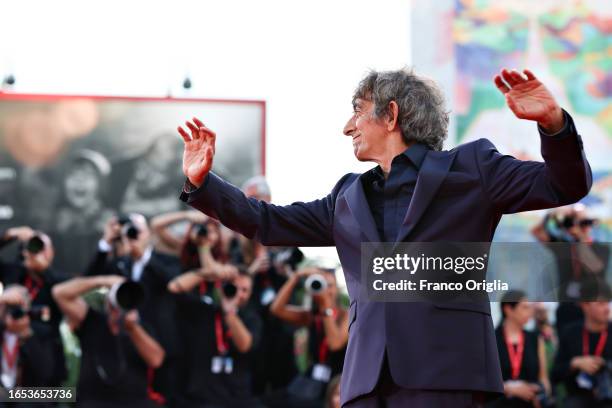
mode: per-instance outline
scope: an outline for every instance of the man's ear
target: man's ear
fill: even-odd
[[[396,101],[392,101],[389,103],[388,110],[388,116],[386,121],[387,125],[387,130],[389,131],[393,131],[397,127],[399,118],[399,107]]]

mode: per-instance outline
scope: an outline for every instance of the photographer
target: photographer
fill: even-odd
[[[609,303],[612,298],[612,294],[605,281],[582,286],[580,305],[584,314],[584,322],[577,322],[568,326],[559,336],[560,342],[552,374],[553,382],[564,382],[568,396],[563,407],[583,408],[598,407],[612,407],[612,340],[609,335],[610,331],[610,325],[609,321],[610,309]]]
[[[581,285],[589,280],[602,278],[607,268],[610,255],[610,250],[608,245],[595,242],[593,235],[593,227],[597,225],[598,220],[588,216],[586,207],[580,203],[572,206],[558,208],[551,211],[545,216],[541,223],[533,227],[531,231],[534,237],[550,250],[555,258],[559,285],[559,297],[560,303],[556,313],[556,327],[558,333],[562,332],[565,326],[574,322],[582,321],[583,317],[581,309],[577,304]]]
[[[219,279],[215,285],[211,297],[202,298],[198,289],[199,283],[192,279],[181,285],[174,285],[176,278],[170,285],[176,293],[182,293],[183,301],[190,306],[181,309],[186,311],[183,319],[186,323],[186,330],[184,334],[189,362],[185,379],[185,407],[260,407],[260,403],[252,396],[251,385],[251,357],[260,340],[262,323],[258,315],[247,307],[252,290],[252,277],[243,271],[223,282]],[[204,277],[200,276],[200,281],[204,282]]]
[[[236,264],[246,265],[249,273],[253,278],[253,293],[251,297],[250,305],[261,317],[263,324],[262,338],[258,349],[254,352],[253,367],[254,371],[253,380],[253,389],[256,395],[260,395],[276,390],[285,389],[298,372],[297,366],[294,354],[294,341],[295,327],[274,316],[270,312],[270,306],[277,294],[288,279],[288,274],[295,271],[297,264],[303,260],[303,253],[296,247],[267,247],[254,240],[250,240],[242,235],[235,233],[229,244],[229,252],[231,261]],[[250,178],[242,186],[242,190],[247,197],[268,203],[271,199],[271,189],[264,176],[259,175]]]
[[[83,297],[86,293],[98,288],[112,288],[125,283],[125,277],[112,275],[107,276],[78,277],[57,285],[53,289],[53,295],[64,314],[69,325],[79,338],[82,352],[80,373],[77,389],[78,406],[86,407],[154,407],[155,405],[148,396],[150,370],[160,367],[165,357],[164,349],[152,335],[152,329],[145,323],[141,323],[137,309],[122,310],[119,303],[107,295],[105,300],[103,313],[88,306]]]
[[[88,275],[118,275],[139,283],[144,287],[145,301],[139,309],[142,320],[150,325],[159,336],[159,340],[166,353],[164,365],[154,372],[154,389],[162,394],[167,403],[172,405],[178,385],[175,372],[182,350],[180,346],[177,305],[174,297],[167,290],[168,283],[179,274],[179,266],[175,259],[167,255],[160,254],[153,250],[151,235],[146,219],[141,214],[131,214],[112,218],[106,224],[103,238],[99,241],[97,254],[88,271]]]
[[[502,320],[496,331],[497,345],[504,384],[504,397],[494,401],[487,406],[491,408],[528,408],[533,407],[544,408],[552,406],[551,388],[548,376],[544,342],[537,333],[525,330],[524,327],[533,316],[533,305],[527,301],[525,293],[518,291],[510,291],[505,293],[500,304]]]
[[[31,322],[49,317],[49,309],[32,309],[27,288],[19,285],[9,285],[0,296],[0,314],[1,318],[0,333],[2,344],[0,379],[3,395],[8,390],[18,387],[47,387],[56,380],[54,370],[54,343],[53,338],[34,332]],[[40,406],[53,406],[47,403]]]
[[[10,228],[4,232],[0,241],[0,249],[14,242],[19,242],[20,258],[14,262],[8,263],[0,262],[0,280],[4,286],[15,284],[25,287],[28,294],[30,308],[34,311],[47,310],[44,315],[38,314],[41,318],[34,319],[30,323],[32,330],[39,336],[48,338],[52,345],[51,350],[52,359],[51,366],[53,373],[47,386],[59,386],[67,374],[64,352],[59,327],[62,319],[62,315],[51,293],[52,287],[64,279],[59,273],[51,267],[55,255],[53,243],[47,234],[33,230],[28,226]]]
[[[285,392],[271,394],[266,402],[270,407],[287,406],[287,399],[291,402],[290,406],[303,407],[322,407],[326,387],[332,377],[342,371],[344,355],[348,339],[348,312],[338,304],[338,293],[335,274],[316,268],[304,268],[291,276],[282,288],[270,308],[271,313],[281,319],[296,326],[309,327],[309,338],[308,347],[311,363],[305,375],[295,377]],[[312,294],[313,303],[312,308],[293,306],[288,304],[290,298],[298,283],[302,278],[306,278],[305,289]]]

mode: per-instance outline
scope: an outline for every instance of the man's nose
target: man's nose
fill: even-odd
[[[353,115],[347,122],[343,130],[343,134],[347,136],[352,136],[352,135],[355,131],[355,118]]]

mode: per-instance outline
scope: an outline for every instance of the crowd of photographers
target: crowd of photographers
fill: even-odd
[[[557,277],[560,302],[555,311],[555,326],[550,324],[548,309],[544,303],[529,302],[526,293],[514,290],[505,293],[500,303],[502,319],[496,330],[497,345],[504,382],[504,397],[491,403],[489,407],[536,407],[595,408],[612,407],[612,340],[608,335],[610,328],[610,305],[612,293],[606,279],[606,272],[609,266],[610,246],[596,241],[593,236],[593,227],[598,221],[589,216],[586,208],[582,204],[551,210],[531,231],[533,235],[553,255]],[[534,330],[526,330],[525,326],[533,319],[535,324]]]
[[[0,263],[0,279],[4,288],[0,296],[2,351],[0,355],[0,388],[5,392],[15,387],[60,386],[66,382],[67,374],[60,324],[64,321],[80,342],[80,368],[76,384],[78,405],[86,407],[339,407],[339,382],[351,319],[339,293],[333,271],[315,267],[297,268],[304,257],[297,248],[269,248],[227,230],[214,220],[194,211],[162,214],[148,221],[140,214],[115,215],[108,220],[86,271],[57,271],[52,268],[54,244],[45,233],[26,227],[9,228],[0,238],[0,247],[19,247],[15,261]],[[612,340],[608,336],[611,293],[603,279],[609,258],[608,246],[595,244],[590,234],[594,222],[580,206],[551,211],[531,232],[540,242],[588,243],[587,249],[575,252],[576,262],[566,262],[559,256],[557,265],[565,301],[558,306],[555,327],[549,324],[544,306],[527,302],[524,292],[508,292],[501,303],[502,320],[496,331],[506,396],[489,404],[494,407],[612,407]],[[264,179],[255,177],[244,186],[245,194],[269,202],[270,194]],[[535,315],[536,331],[525,330],[524,326]],[[298,356],[306,357],[298,370]],[[580,301],[591,290],[589,302]]]
[[[44,233],[27,227],[10,228],[2,234],[0,245],[15,250],[16,260],[0,264],[0,279],[4,288],[0,297],[2,341],[0,384],[4,392],[15,387],[60,386],[66,382],[67,374],[60,325],[63,319],[80,344],[80,368],[76,385],[78,405],[85,407],[329,407],[339,406],[339,382],[348,336],[348,313],[339,296],[334,271],[313,267],[297,269],[304,256],[297,248],[268,248],[231,232],[200,213],[185,211],[160,215],[148,221],[140,214],[112,216],[106,224],[88,267],[83,271],[56,271],[52,266],[54,251],[53,241]],[[269,201],[269,190],[263,178],[253,178],[244,187],[246,195]],[[305,358],[299,370],[297,357]]]

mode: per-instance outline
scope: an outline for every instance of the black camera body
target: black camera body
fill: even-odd
[[[33,321],[41,321],[46,322],[50,320],[50,310],[48,306],[40,305],[34,305],[28,310],[24,309],[21,305],[10,305],[7,307],[7,311],[11,316],[15,320],[21,319],[27,315]]]
[[[121,235],[126,237],[131,240],[137,240],[141,231],[134,225],[129,216],[125,215],[119,216],[118,222],[121,227]]]
[[[45,249],[45,244],[41,237],[37,235],[34,235],[33,237],[28,240],[25,246],[25,250],[30,253],[35,255],[41,252]]]
[[[208,235],[208,230],[206,225],[204,224],[196,224],[194,227],[196,235],[199,238],[206,238]]]
[[[235,285],[231,282],[224,282],[222,286],[222,288],[223,294],[226,298],[231,299],[235,297],[238,291],[236,285]]]

